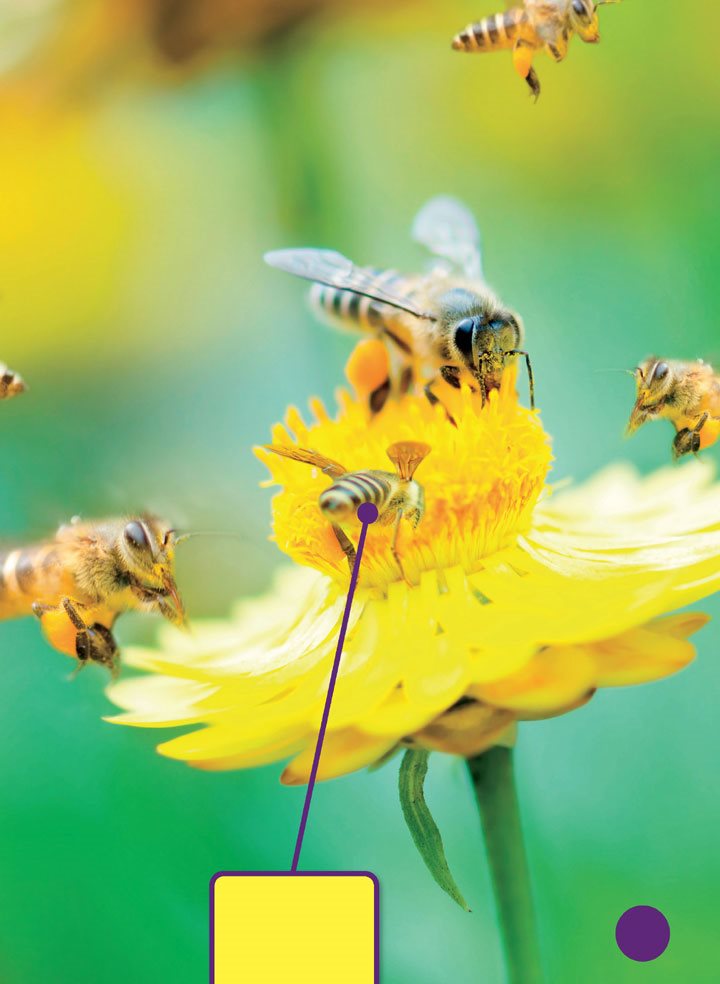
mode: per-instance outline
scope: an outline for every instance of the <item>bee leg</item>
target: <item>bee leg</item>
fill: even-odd
[[[460,389],[461,385],[460,378],[460,368],[453,366],[442,366],[440,369],[440,374],[444,381],[456,389]]]
[[[539,79],[532,65],[535,50],[532,44],[523,39],[519,39],[516,43],[513,49],[513,63],[516,71],[527,83],[536,102],[541,90]]]
[[[399,378],[398,389],[400,395],[403,396],[409,392],[412,384],[414,375],[412,366],[406,366],[402,371]]]
[[[481,396],[482,406],[485,406],[488,400],[488,391],[486,383],[484,378],[480,373],[478,376],[478,382]]]
[[[432,381],[426,385],[423,391],[430,404],[433,406],[438,405],[442,405],[441,401],[432,390]],[[454,419],[447,409],[443,406],[444,409],[448,420],[453,426],[457,427],[456,421]]]
[[[119,652],[117,644],[111,631],[105,626],[100,623],[95,623],[88,631],[91,643],[91,652],[90,659],[106,667],[110,673],[112,678],[116,679],[119,674]]]
[[[701,438],[700,437],[700,432],[709,418],[709,413],[705,411],[693,428],[686,428],[678,431],[673,442],[673,454],[676,459],[691,453],[697,455],[700,449]]]
[[[396,376],[394,383],[390,375],[374,389],[370,393],[368,400],[370,410],[372,415],[379,413],[384,407],[388,399],[392,395],[393,389],[399,397],[405,396],[409,391],[413,382],[414,374],[412,365],[404,365],[391,375]],[[386,332],[398,345],[400,340],[390,333]],[[410,354],[410,350],[403,344],[403,350],[407,350],[406,354]]]
[[[535,395],[534,378],[531,361],[529,355],[526,351],[518,350],[515,350],[505,353],[508,356],[520,356],[524,357],[527,369],[529,385],[530,399],[530,406],[533,411],[535,408]]]
[[[69,680],[73,681],[89,663],[89,658],[87,654],[87,645],[86,647],[83,637],[83,642],[81,642],[81,635],[78,634],[76,642],[76,664],[75,668],[68,678]]]
[[[403,514],[403,510],[398,510],[394,526],[393,536],[391,544],[391,552],[398,566],[401,577],[408,585],[412,587],[412,584],[407,577],[397,548],[397,543],[399,534],[400,524]]]
[[[373,416],[379,413],[384,407],[389,397],[391,390],[391,383],[389,378],[387,378],[369,394],[368,400],[370,411]]]
[[[61,606],[77,631],[76,642],[76,655],[79,662],[78,671],[90,661],[96,662],[107,667],[114,678],[117,674],[118,670],[117,660],[118,654],[118,648],[112,633],[106,626],[96,622],[92,626],[88,626],[79,613],[75,604],[69,597],[63,597],[61,601]]]
[[[678,431],[674,440],[672,449],[674,458],[678,459],[688,454],[697,454],[700,448],[700,435],[695,431],[687,428]]]
[[[68,597],[63,597],[57,606],[35,602],[32,606],[32,611],[43,624],[49,642],[56,648],[70,655],[75,655],[79,663],[73,677],[90,661],[98,662],[108,667],[112,674],[116,676],[118,648],[110,630],[102,623],[87,624],[78,610],[86,607]],[[74,631],[74,638],[67,639],[67,630],[60,626],[58,635],[57,618],[54,626],[49,629],[44,621],[46,616],[58,616],[62,616],[61,622]]]
[[[341,528],[332,523],[332,528],[336,538],[348,561],[351,575],[354,567],[356,552],[355,548],[350,540]]]
[[[536,103],[538,99],[541,91],[541,89],[539,78],[534,68],[530,68],[529,72],[526,78],[526,81],[531,91],[531,95]]]
[[[568,41],[560,37],[555,44],[549,43],[546,45],[546,49],[556,63],[559,63],[564,60],[567,55],[568,49]]]

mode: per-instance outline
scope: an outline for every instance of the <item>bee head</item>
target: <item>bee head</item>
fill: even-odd
[[[635,374],[637,389],[637,398],[631,414],[627,429],[628,434],[634,433],[648,418],[659,414],[665,405],[674,388],[675,378],[671,365],[667,362],[654,357],[646,360],[635,370]]]
[[[586,43],[596,43],[600,41],[599,22],[597,11],[598,4],[593,0],[570,0],[569,13],[570,24],[574,32]]]
[[[157,610],[176,625],[184,625],[185,613],[175,580],[175,531],[160,519],[150,516],[127,519],[120,536],[119,550],[133,588],[146,606]]]
[[[456,346],[465,363],[478,375],[481,371],[481,363],[487,361],[483,357],[491,356],[502,368],[504,354],[518,348],[522,337],[522,331],[518,319],[508,312],[496,311],[486,316],[476,315],[464,318],[455,325],[453,338]]]

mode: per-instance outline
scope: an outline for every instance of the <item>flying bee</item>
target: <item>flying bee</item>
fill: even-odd
[[[78,659],[78,670],[93,661],[104,665],[115,675],[118,667],[118,648],[111,631],[117,615],[129,610],[157,612],[176,625],[184,625],[184,608],[174,579],[174,548],[181,538],[162,520],[146,515],[137,518],[87,522],[76,520],[59,528],[54,537],[44,543],[13,551],[0,557],[0,620],[34,613],[40,620],[48,641],[58,650]]]
[[[265,445],[266,449],[278,455],[316,467],[336,481],[321,493],[318,501],[321,512],[329,521],[339,544],[346,556],[352,574],[356,553],[355,548],[341,527],[356,518],[358,508],[365,503],[373,503],[378,511],[378,522],[382,525],[394,524],[391,549],[401,575],[406,578],[397,547],[400,522],[404,516],[415,530],[425,513],[424,489],[413,477],[418,467],[431,450],[430,446],[420,442],[406,441],[392,444],[385,452],[397,471],[368,470],[349,472],[343,465],[312,450],[278,445]]]
[[[678,458],[711,445],[720,437],[720,375],[709,365],[700,360],[692,362],[663,361],[654,357],[646,360],[635,370],[637,397],[627,428],[628,434],[632,434],[649,419],[664,418],[671,421],[677,432],[673,444],[673,455]]]
[[[598,9],[601,4],[619,2],[619,0],[522,0],[521,4],[512,6],[504,12],[495,14],[469,25],[453,39],[452,48],[470,53],[512,50],[513,62],[516,71],[527,83],[536,101],[541,91],[539,79],[532,65],[535,53],[543,49],[557,62],[563,61],[567,54],[569,43],[574,34],[586,43],[598,43],[600,39]]]
[[[523,348],[524,331],[520,317],[504,305],[483,280],[478,228],[470,212],[453,198],[441,197],[429,201],[416,217],[413,228],[414,238],[438,258],[428,274],[406,275],[390,270],[358,267],[338,252],[315,249],[294,249],[274,251],[265,255],[266,263],[314,283],[310,298],[317,310],[337,326],[379,337],[386,345],[390,363],[390,374],[368,396],[372,414],[380,411],[391,394],[403,395],[413,383],[421,383],[432,404],[439,401],[431,386],[439,377],[455,388],[460,388],[463,376],[470,378],[485,400],[491,390],[499,388],[504,370],[519,356],[525,358],[529,379],[531,403],[534,407],[534,385],[530,358]]]
[[[10,369],[3,363],[0,362],[0,400],[10,399],[24,392],[27,388],[25,383],[21,376]]]

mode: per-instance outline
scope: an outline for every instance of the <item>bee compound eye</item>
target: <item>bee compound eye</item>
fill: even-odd
[[[583,0],[574,0],[572,5],[574,12],[581,16],[586,13],[586,9]]]
[[[131,521],[125,526],[124,535],[126,542],[132,547],[136,549],[148,549],[150,545],[146,532],[142,524],[136,521]]]
[[[668,363],[661,362],[656,365],[653,375],[653,380],[658,381],[664,379],[668,375],[669,369]]]
[[[469,358],[472,356],[472,344],[473,334],[475,327],[475,320],[472,318],[466,318],[459,322],[455,329],[455,333],[454,338],[456,346],[463,355]]]

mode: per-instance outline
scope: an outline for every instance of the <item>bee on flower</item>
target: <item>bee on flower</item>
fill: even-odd
[[[534,378],[529,353],[523,348],[525,335],[522,319],[497,297],[484,280],[479,231],[472,213],[457,199],[441,195],[426,203],[413,221],[413,238],[427,249],[433,258],[429,272],[407,275],[390,270],[358,266],[336,251],[301,248],[278,250],[265,254],[266,263],[313,283],[310,300],[319,315],[341,329],[368,335],[384,343],[386,373],[369,393],[368,402],[373,413],[379,413],[391,395],[403,396],[413,385],[424,392],[431,404],[440,402],[435,388],[443,384],[458,391],[464,383],[480,392],[483,403],[491,391],[498,388],[504,371],[521,356],[527,368],[530,405],[534,408]]]
[[[653,682],[688,666],[696,652],[690,638],[707,623],[707,615],[679,610],[714,593],[720,584],[720,485],[701,461],[643,478],[627,467],[611,467],[583,486],[555,492],[549,482],[552,448],[538,412],[519,404],[516,351],[508,350],[489,387],[478,359],[458,379],[437,381],[445,388],[437,401],[401,386],[379,406],[372,398],[392,368],[392,349],[378,336],[358,344],[345,370],[353,392],[339,391],[337,413],[311,398],[309,416],[292,406],[256,454],[269,470],[274,541],[289,560],[266,597],[245,600],[225,623],[198,624],[192,641],[163,635],[155,648],[130,650],[124,661],[143,673],[110,686],[108,693],[121,712],[109,720],[128,726],[186,729],[157,746],[161,754],[204,770],[242,769],[278,762],[286,785],[314,784],[382,763],[403,749],[399,798],[410,830],[434,879],[461,907],[468,907],[449,871],[440,836],[422,795],[428,755],[439,752],[465,757],[480,808],[496,896],[513,900],[499,909],[511,980],[531,980],[540,959],[533,943],[532,901],[520,835],[512,844],[498,830],[520,831],[512,785],[512,752],[517,727],[571,712],[588,703],[599,689]],[[354,549],[345,530],[360,503],[360,476],[373,476],[388,452],[408,490],[421,459],[422,520],[398,546],[400,508],[366,535],[349,615],[347,566]],[[508,942],[525,935],[521,968]],[[339,665],[334,658],[342,626],[343,640]],[[329,506],[342,504],[342,523]]]
[[[396,469],[395,473],[378,470],[351,472],[342,465],[316,452],[279,445],[266,445],[264,449],[281,456],[313,466],[335,480],[334,484],[320,493],[319,509],[329,520],[334,534],[347,558],[351,575],[357,551],[342,528],[343,524],[353,520],[357,522],[360,508],[367,502],[377,507],[380,525],[393,524],[392,552],[402,576],[405,577],[397,545],[401,519],[405,516],[413,528],[417,527],[424,514],[425,504],[423,488],[414,479],[415,472],[431,449],[422,442],[409,441],[392,444],[386,452]]]
[[[336,418],[314,399],[310,421],[293,408],[271,434],[274,445],[321,448],[355,471],[381,459],[390,443],[420,434],[434,450],[422,465],[426,507],[423,521],[403,546],[404,579],[392,555],[392,529],[375,525],[367,541],[318,777],[328,779],[368,766],[404,744],[471,757],[510,737],[515,724],[550,717],[579,708],[600,688],[649,682],[680,670],[696,653],[689,638],[706,623],[705,615],[675,611],[715,592],[720,582],[720,518],[707,525],[707,516],[720,516],[720,491],[710,468],[698,463],[643,479],[626,467],[613,467],[585,486],[553,494],[548,482],[552,448],[537,414],[519,405],[513,367],[487,401],[463,387],[452,410],[457,426],[421,395],[407,395],[372,418],[365,401],[342,392]],[[282,569],[269,596],[244,602],[223,629],[198,624],[192,641],[162,637],[160,648],[129,651],[126,661],[147,673],[111,686],[110,697],[124,710],[114,721],[135,726],[196,726],[159,746],[160,753],[204,769],[242,768],[284,761],[283,782],[297,785],[308,778],[323,698],[347,589],[347,558],[317,504],[328,478],[286,458],[258,448],[277,490],[272,506],[275,542],[296,566]]]

